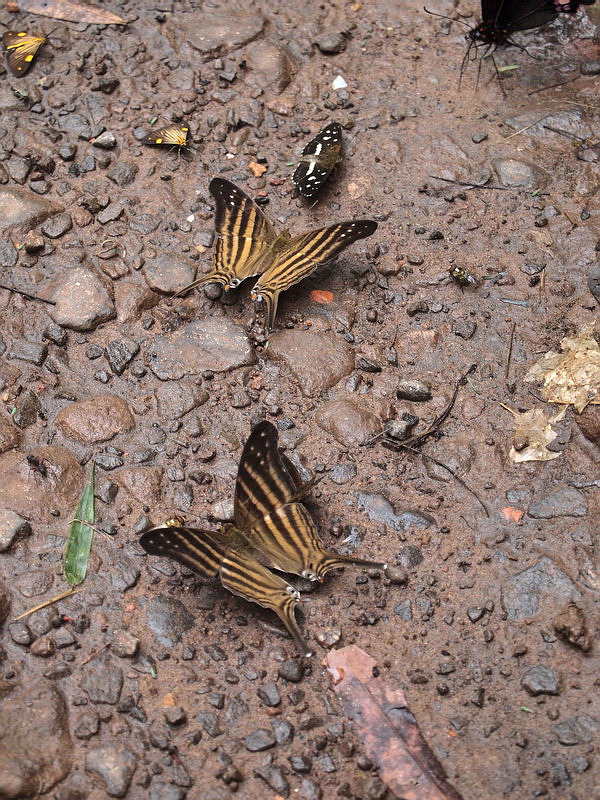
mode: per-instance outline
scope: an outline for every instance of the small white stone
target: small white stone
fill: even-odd
[[[186,218],[186,221],[190,223],[194,222],[195,218],[195,216],[193,213]]]
[[[347,88],[348,84],[340,74],[332,81],[332,88],[335,90],[339,90]]]

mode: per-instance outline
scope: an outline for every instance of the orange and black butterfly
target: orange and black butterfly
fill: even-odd
[[[169,557],[205,577],[219,576],[222,585],[234,594],[272,610],[279,616],[301,652],[310,656],[310,650],[303,638],[295,617],[295,608],[301,601],[299,592],[271,569],[296,574],[308,579],[321,581],[329,570],[349,565],[371,568],[386,569],[386,563],[368,561],[339,554],[326,548],[320,538],[315,523],[301,500],[310,485],[303,482],[293,464],[278,451],[278,431],[269,421],[263,421],[253,429],[244,447],[238,470],[234,498],[234,524],[225,524],[218,532],[184,526],[175,520],[145,532],[139,542],[149,554]]]
[[[47,39],[44,37],[36,36],[23,32],[16,32],[8,31],[3,34],[3,44],[6,51],[8,67],[14,75],[19,77],[25,75],[28,71],[40,47],[46,43]]]
[[[149,131],[141,140],[143,144],[158,146],[167,146],[176,147],[181,149],[187,147],[187,139],[189,132],[189,127],[184,123],[174,123],[163,128]]]

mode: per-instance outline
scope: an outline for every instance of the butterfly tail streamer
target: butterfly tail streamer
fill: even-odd
[[[274,611],[279,617],[298,648],[306,656],[311,656],[312,652],[301,633],[295,615],[295,608],[300,602],[299,593],[279,576],[265,569],[262,565],[246,556],[242,560],[234,552],[229,552],[221,565],[220,576],[223,586],[231,592],[263,607]]]
[[[380,562],[347,556],[331,551],[327,551],[322,563],[323,569],[323,574],[337,568],[346,567],[351,567],[384,570],[387,568],[388,564],[384,562]]]

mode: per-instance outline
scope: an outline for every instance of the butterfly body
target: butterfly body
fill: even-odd
[[[274,611],[280,618],[301,651],[307,655],[311,653],[302,636],[295,617],[295,608],[301,601],[298,591],[283,578],[271,572],[271,568],[301,575],[312,580],[321,580],[328,571],[340,566],[350,565],[385,568],[384,562],[373,562],[341,555],[327,549],[321,541],[315,524],[305,506],[299,502],[307,488],[289,460],[278,452],[277,431],[271,423],[264,421],[254,428],[244,447],[238,471],[234,500],[234,522],[226,524],[218,532],[184,526],[177,520],[150,530],[143,534],[140,540],[142,547],[150,554],[169,557],[205,577],[218,576],[223,586],[233,593]]]
[[[32,35],[25,32],[16,32],[8,31],[3,34],[3,44],[6,51],[8,67],[15,76],[20,77],[26,74],[31,66],[39,48],[47,42],[46,38]]]
[[[576,13],[580,4],[592,4],[595,0],[587,0],[583,3],[579,0],[565,3],[561,3],[557,0],[482,0],[481,6],[482,12],[482,21],[468,32],[467,37],[474,44],[498,46],[512,44],[510,37],[512,33],[531,29],[545,25],[557,17],[559,13]]]
[[[343,161],[342,129],[339,123],[330,123],[311,140],[305,147],[300,158],[292,179],[300,194],[307,199],[311,199],[319,193],[337,164]]]
[[[336,224],[293,236],[287,230],[278,234],[266,216],[255,202],[234,184],[222,178],[213,178],[208,189],[216,201],[215,226],[217,237],[214,252],[213,269],[177,293],[182,294],[197,286],[211,282],[219,283],[226,289],[236,288],[248,277],[261,276],[252,292],[252,298],[266,302],[269,328],[273,327],[279,293],[289,288],[338,255],[353,242],[371,235],[377,229],[377,223],[370,220],[358,220]]]

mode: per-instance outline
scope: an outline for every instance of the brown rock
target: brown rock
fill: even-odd
[[[193,282],[196,274],[197,264],[178,254],[163,252],[151,259],[147,259],[142,271],[150,289],[159,292],[171,293],[179,291]]]
[[[9,610],[10,606],[10,596],[7,589],[1,580],[0,583],[0,627],[8,615]]]
[[[135,284],[121,281],[116,283],[114,288],[118,322],[127,322],[137,320],[143,312],[157,305],[160,300],[160,296],[148,288]]]
[[[114,395],[107,394],[71,404],[62,410],[56,417],[56,425],[65,436],[85,444],[107,441],[117,435],[130,430],[134,427],[135,422],[128,405],[124,399]]]
[[[38,796],[46,793],[69,773],[72,765],[72,743],[69,733],[66,701],[59,689],[47,681],[39,681],[23,690],[15,691],[6,698],[0,706],[0,718],[2,722],[0,729],[0,797],[10,800],[18,798]]]
[[[64,208],[45,199],[27,190],[13,186],[1,186],[0,191],[0,229],[6,229],[13,226],[21,226],[25,228],[31,228],[47,219],[52,215],[63,212]]]
[[[123,469],[114,474],[115,479],[123,488],[140,502],[147,505],[151,505],[155,503],[160,499],[161,493],[161,485],[163,470],[161,467],[133,467]]]
[[[587,440],[600,447],[600,405],[588,405],[581,414],[575,415],[575,419],[580,429]]]
[[[297,380],[303,393],[307,396],[316,396],[324,390],[333,386],[340,380],[350,374],[354,367],[354,354],[349,345],[331,335],[319,334],[308,331],[282,330],[272,335],[266,354],[270,358],[285,365]]]
[[[49,511],[55,509],[65,515],[72,515],[84,485],[84,471],[80,464],[68,450],[59,446],[33,448],[30,453],[44,465],[46,474],[42,475],[29,464],[24,453],[12,451],[0,455],[0,504],[12,510],[31,522],[47,523],[54,519]]]
[[[569,603],[563,611],[555,618],[553,623],[555,632],[564,639],[585,652],[591,649],[591,640],[583,610],[575,603]]]
[[[206,60],[221,56],[250,42],[259,36],[265,25],[265,20],[259,13],[244,13],[238,9],[235,14],[210,9],[206,11],[194,11],[186,14],[185,29],[180,29],[168,22],[165,27],[165,31],[170,39],[175,42],[185,41],[203,55]]]
[[[279,94],[288,86],[296,70],[296,66],[290,54],[283,48],[271,41],[261,40],[252,43],[245,49],[245,56],[248,80],[263,89],[268,89]]]
[[[53,300],[56,305],[50,307],[50,314],[55,322],[64,327],[82,331],[91,330],[95,328],[100,324],[114,318],[116,313],[109,285],[95,272],[80,265],[65,265],[59,281],[55,283],[49,294],[48,299]]]
[[[21,435],[19,432],[6,417],[0,417],[0,453],[18,446],[20,441]]]
[[[325,403],[316,414],[316,420],[320,427],[329,433],[343,445],[348,448],[352,448],[362,444],[382,429],[381,421],[377,416],[360,405],[354,400],[342,398]]]

